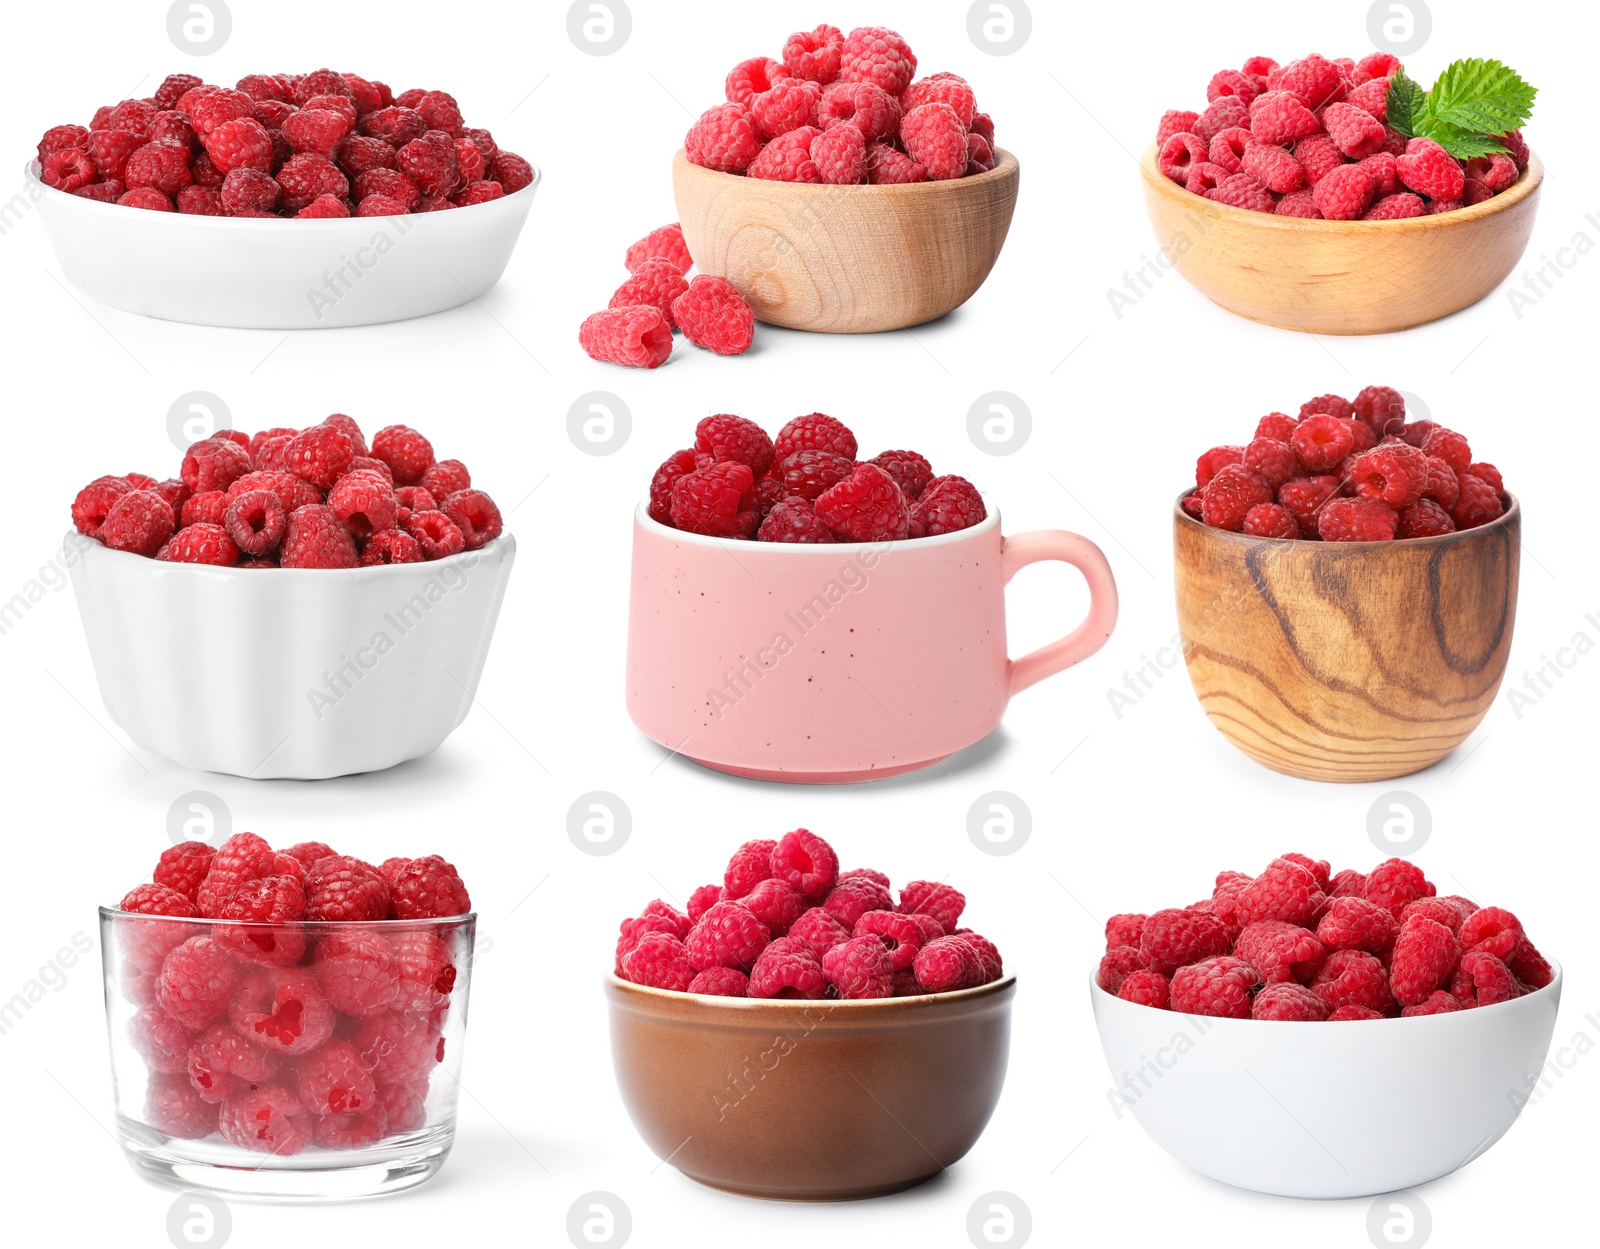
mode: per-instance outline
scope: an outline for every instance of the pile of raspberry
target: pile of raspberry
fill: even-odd
[[[985,520],[987,513],[981,495],[967,479],[955,475],[935,476],[928,460],[915,451],[893,450],[858,461],[856,437],[840,420],[815,412],[789,421],[773,440],[754,422],[736,415],[718,414],[699,421],[694,446],[674,453],[657,470],[650,484],[648,514],[656,522],[687,532],[723,538],[806,544],[878,542],[929,537],[964,530]]]
[[[192,74],[169,75],[152,96],[100,107],[87,126],[61,125],[47,130],[37,147],[41,181],[55,189],[98,201],[151,210],[212,216],[323,218],[402,215],[474,205],[514,193],[533,182],[533,168],[521,157],[500,149],[487,130],[465,127],[457,101],[446,92],[412,89],[395,96],[385,84],[326,68],[306,74],[250,74],[231,88],[208,85]]]
[[[456,869],[439,856],[388,859],[377,867],[313,841],[276,852],[255,833],[231,835],[219,848],[190,840],[162,853],[150,882],[124,896],[113,926],[121,956],[121,992],[135,1008],[126,1035],[148,1068],[145,1123],[169,1137],[198,1140],[215,1135],[241,1149],[286,1156],[311,1148],[355,1149],[423,1126],[431,1072],[444,1058],[443,1030],[457,976],[450,924],[420,922],[464,916],[472,907]]]
[[[912,183],[955,179],[992,170],[996,164],[993,121],[977,109],[973,88],[955,73],[936,73],[916,80],[917,58],[899,33],[880,27],[859,27],[844,35],[838,27],[824,25],[789,36],[778,59],[755,57],[735,65],[725,81],[726,102],[709,109],[691,127],[685,141],[685,157],[694,164],[727,173],[788,182],[843,185]]]
[[[1466,437],[1428,420],[1407,421],[1404,398],[1391,387],[1368,386],[1352,401],[1328,393],[1304,402],[1296,418],[1277,411],[1260,418],[1249,444],[1212,447],[1196,461],[1196,489],[1181,500],[1184,512],[1210,526],[1265,538],[1368,542],[1439,536],[1488,524],[1503,514],[1508,504],[1501,474],[1492,463],[1474,462]]]
[[[1482,202],[1515,184],[1528,163],[1528,149],[1519,130],[1498,137],[1508,151],[1461,162],[1430,138],[1407,138],[1386,123],[1389,79],[1403,67],[1397,57],[1379,51],[1357,60],[1310,55],[1282,66],[1269,57],[1251,57],[1239,70],[1221,69],[1209,80],[1205,112],[1169,109],[1160,119],[1156,139],[1160,172],[1193,193],[1234,207],[1309,219],[1390,220],[1447,212]]]
[[[1105,925],[1107,948],[1096,977],[1100,988],[1127,1001],[1186,1014],[1296,1022],[1351,1021],[1438,1014],[1493,1005],[1545,988],[1553,978],[1552,968],[1525,936],[1517,917],[1498,907],[1482,907],[1460,896],[1441,897],[1416,864],[1391,858],[1365,874],[1349,869],[1332,874],[1329,863],[1292,852],[1274,860],[1259,877],[1227,870],[1217,875],[1212,895],[1181,909],[1113,916]]]
[[[991,942],[959,923],[966,899],[956,888],[925,880],[904,884],[896,902],[887,875],[869,868],[839,872],[837,856],[827,842],[803,828],[773,840],[753,840],[741,845],[729,861],[721,884],[706,884],[692,892],[686,913],[657,898],[637,917],[621,921],[614,970],[619,978],[647,987],[704,995],[761,999],[873,999],[942,993],[980,986],[1003,977],[1002,957]]]
[[[580,326],[579,343],[591,359],[631,367],[656,368],[665,363],[672,353],[674,331],[681,331],[689,342],[720,355],[742,355],[753,342],[755,319],[753,310],[730,281],[710,274],[688,275],[694,265],[679,225],[675,223],[657,228],[628,248],[624,262],[630,275],[613,293],[606,309],[588,316]]]
[[[489,495],[472,487],[470,471],[458,460],[435,461],[432,445],[420,432],[401,424],[380,429],[369,447],[355,420],[336,413],[307,429],[270,428],[252,436],[229,429],[187,447],[177,477],[159,481],[142,473],[101,476],[79,491],[70,510],[76,530],[111,548],[164,561],[250,568],[349,568],[440,559],[483,547],[503,532],[502,515]]]

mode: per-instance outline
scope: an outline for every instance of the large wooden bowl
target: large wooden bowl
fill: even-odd
[[[1518,183],[1483,203],[1440,215],[1382,222],[1307,220],[1221,205],[1184,189],[1160,172],[1153,144],[1141,161],[1148,210],[1157,239],[1169,263],[1204,295],[1231,312],[1280,328],[1332,335],[1383,333],[1410,328],[1457,312],[1487,295],[1512,272],[1524,252],[1533,227],[1543,175],[1542,162],[1533,154]]]
[[[866,333],[911,327],[943,316],[970,299],[988,276],[1006,239],[1018,192],[1020,167],[1012,153],[1000,149],[995,170],[954,180],[905,185],[839,186],[786,183],[727,174],[692,165],[680,149],[674,160],[673,179],[680,224],[699,271],[727,278],[744,295],[761,321],[788,328],[831,333]]]
[[[1176,597],[1185,658],[1195,692],[1211,721],[1235,746],[1270,768],[1306,779],[1352,782],[1388,779],[1416,772],[1442,759],[1468,736],[1486,714],[1505,673],[1514,624],[1520,556],[1520,508],[1512,497],[1504,515],[1485,526],[1446,536],[1381,543],[1333,543],[1263,539],[1206,526],[1174,508]]]

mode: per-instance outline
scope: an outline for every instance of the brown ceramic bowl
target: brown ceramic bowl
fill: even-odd
[[[1014,975],[975,989],[929,996],[866,1001],[745,1000],[676,993],[637,986],[610,975],[606,979],[614,1067],[627,1111],[651,1150],[695,1181],[750,1196],[796,1200],[842,1200],[876,1196],[914,1186],[960,1160],[978,1139],[998,1102],[1007,1068]]]
[[[1367,543],[1274,540],[1209,527],[1174,507],[1176,597],[1185,661],[1197,696],[1211,721],[1235,746],[1270,768],[1305,779],[1356,782],[1397,778],[1433,765],[1463,742],[1487,713],[1505,674],[1515,619],[1520,553],[1520,507],[1508,494],[1503,515],[1482,527],[1436,537]]]

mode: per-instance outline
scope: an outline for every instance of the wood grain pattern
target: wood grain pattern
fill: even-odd
[[[1153,144],[1141,160],[1147,205],[1154,231],[1169,263],[1198,290],[1230,312],[1280,328],[1332,335],[1384,333],[1412,327],[1449,315],[1483,298],[1512,272],[1524,252],[1533,227],[1543,176],[1542,164],[1535,154],[1517,184],[1486,202],[1450,213],[1388,222],[1303,220],[1221,205],[1185,190],[1160,173]]]
[[[1487,526],[1443,537],[1374,544],[1273,541],[1206,527],[1175,508],[1176,597],[1186,663],[1195,692],[1211,721],[1233,744],[1269,768],[1307,779],[1355,782],[1400,777],[1432,765],[1459,745],[1480,722],[1497,693],[1506,668],[1515,617],[1520,551],[1520,509],[1513,498],[1505,515]]]
[[[994,171],[954,180],[897,186],[835,186],[786,183],[725,174],[690,164],[680,149],[674,160],[673,174],[679,221],[699,271],[727,278],[747,298],[760,321],[789,328],[830,333],[876,332],[911,327],[946,315],[973,295],[990,273],[1009,231],[1021,170],[1015,156],[1001,149]]]

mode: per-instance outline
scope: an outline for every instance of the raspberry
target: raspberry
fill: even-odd
[[[160,191],[150,187],[139,187],[128,190],[114,201],[120,205],[152,211],[175,211],[172,201]]]
[[[698,921],[711,906],[721,899],[722,885],[708,884],[699,887],[691,894],[687,907],[687,917],[691,924]]]
[[[1187,110],[1166,110],[1160,119],[1156,135],[1155,144],[1159,152],[1172,135],[1182,132],[1193,132],[1194,127],[1199,118],[1199,113]]]
[[[1433,499],[1425,498],[1399,508],[1395,537],[1400,539],[1441,536],[1457,531],[1455,523],[1447,511]]]
[[[379,1102],[385,1101],[385,1085],[419,1084],[424,1092],[432,1068],[443,1061],[444,1043],[435,1023],[426,1018],[392,1011],[364,1019],[348,1038],[361,1054],[364,1063],[371,1069],[378,1086]],[[393,1127],[393,1108],[391,1108],[391,1130],[399,1130]]]
[[[993,170],[997,162],[994,151],[989,142],[977,134],[969,133],[967,137],[968,161],[965,175],[972,176]]]
[[[106,512],[104,520],[94,535],[109,548],[152,557],[175,530],[171,509],[158,493],[146,490],[130,490],[120,495]]]
[[[1238,919],[1245,925],[1264,920],[1274,920],[1303,925],[1311,921],[1319,912],[1326,898],[1313,873],[1301,865],[1286,858],[1278,858],[1259,876],[1238,891]]]
[[[1247,128],[1235,126],[1221,131],[1212,137],[1207,147],[1207,162],[1216,165],[1230,175],[1241,171],[1245,150],[1255,142]]]
[[[454,140],[450,134],[441,129],[429,129],[422,135],[399,147],[395,154],[395,167],[425,194],[447,196],[455,190],[461,178],[459,154]]]
[[[1516,980],[1501,960],[1483,950],[1474,950],[1462,955],[1450,983],[1449,992],[1466,1008],[1486,1006],[1511,999],[1517,995]]]
[[[234,545],[249,556],[264,556],[276,550],[284,534],[287,523],[287,514],[279,497],[268,489],[244,492],[228,503],[224,517],[224,526]]]
[[[395,150],[383,140],[358,134],[348,134],[337,143],[334,155],[335,162],[359,184],[361,176],[369,172],[380,171],[401,176],[395,168]],[[483,165],[480,152],[477,176],[481,177]],[[358,192],[356,198],[363,198]]]
[[[1531,989],[1536,990],[1548,986],[1554,978],[1552,966],[1525,937],[1522,942],[1506,961],[1508,968],[1517,978]]]
[[[1240,531],[1250,510],[1260,504],[1272,502],[1272,492],[1263,478],[1241,464],[1229,464],[1219,469],[1206,485],[1202,497],[1202,518],[1205,524],[1236,532]]]
[[[759,153],[761,145],[754,120],[744,106],[738,103],[729,103],[710,108],[695,122],[686,135],[684,146],[686,157],[691,163],[722,172],[735,174],[745,172]]]
[[[807,950],[819,961],[827,950],[859,933],[854,934],[823,907],[814,907],[802,913],[783,939],[790,945]],[[905,961],[908,966],[912,955],[907,954]]]
[[[864,82],[836,84],[824,93],[818,106],[815,124],[825,132],[847,122],[856,129],[868,143],[880,142],[892,145],[901,128],[904,109],[910,107],[873,84]]]
[[[1324,542],[1372,542],[1393,540],[1398,528],[1398,516],[1394,509],[1380,502],[1358,498],[1336,498],[1327,503],[1318,514],[1318,533]]]
[[[225,437],[215,437],[191,444],[185,452],[180,472],[181,479],[195,492],[225,490],[238,478],[252,469],[248,449]]]
[[[212,917],[219,914],[219,908],[228,895],[248,884],[274,874],[276,854],[264,839],[252,833],[233,834],[211,855],[207,874],[196,890],[195,900],[201,916]]]
[[[782,63],[766,57],[754,57],[741,62],[731,70],[725,81],[725,97],[728,102],[747,108],[755,96],[770,89],[773,83],[783,78],[785,68]]]
[[[1304,169],[1298,160],[1282,148],[1258,142],[1251,142],[1246,145],[1240,164],[1240,171],[1273,192],[1281,194],[1295,190],[1307,180]]]
[[[280,853],[295,859],[307,868],[319,859],[334,855],[335,851],[324,843],[316,841],[296,843]]]
[[[1394,1002],[1382,963],[1370,953],[1354,950],[1341,950],[1329,955],[1310,986],[1328,1005],[1333,1012],[1352,1006],[1360,1006],[1384,1016],[1393,1012]]]
[[[1137,948],[1141,942],[1148,916],[1135,913],[1126,913],[1112,916],[1105,924],[1106,947],[1108,951],[1116,947],[1125,945]]]
[[[1251,536],[1276,539],[1295,540],[1301,537],[1300,527],[1293,513],[1281,505],[1269,503],[1255,505],[1246,515],[1242,527],[1242,532]]]
[[[1318,940],[1331,951],[1344,950],[1360,950],[1373,953],[1381,953],[1389,949],[1397,931],[1395,916],[1386,908],[1375,904],[1360,896],[1334,895],[1315,932]]]
[[[912,966],[918,986],[928,993],[939,993],[975,987],[985,982],[982,962],[973,946],[964,938],[956,936],[942,936],[928,942],[917,951]]]
[[[849,933],[855,937],[872,936],[878,938],[889,951],[893,969],[899,971],[911,966],[919,950],[930,940],[937,939],[942,933],[929,937],[916,916],[883,909],[866,911],[858,917]]]
[[[1349,484],[1360,498],[1384,503],[1393,508],[1399,508],[1422,497],[1428,483],[1427,456],[1421,451],[1402,442],[1382,444],[1355,457],[1348,473]]]
[[[1170,1000],[1170,985],[1167,977],[1158,972],[1146,969],[1130,973],[1123,981],[1117,992],[1118,998],[1138,1004],[1159,1009],[1168,1009]]]
[[[243,494],[258,490],[265,490],[275,494],[286,513],[291,513],[300,507],[322,502],[322,494],[314,485],[283,470],[257,470],[235,479],[225,493],[224,518],[227,506]]]
[[[1233,954],[1249,963],[1263,984],[1272,984],[1291,979],[1295,965],[1315,963],[1324,956],[1324,947],[1318,938],[1299,925],[1275,920],[1246,923],[1235,942]]]
[[[675,453],[662,463],[653,476],[649,491],[648,514],[652,520],[665,525],[671,525],[671,491],[673,483],[685,474],[694,472],[697,466],[696,455],[693,449],[686,449]]]
[[[780,480],[786,496],[796,496],[809,502],[813,501],[828,489],[849,477],[855,468],[854,462],[828,451],[801,451],[790,457],[775,469],[774,473]]]
[[[341,202],[349,193],[349,183],[344,173],[325,157],[312,153],[300,153],[293,156],[276,171],[275,176],[281,188],[281,207],[286,213],[297,214],[325,196]]]
[[[70,148],[52,152],[42,158],[40,178],[46,185],[69,194],[93,183],[97,175],[97,165],[87,152],[79,148]]]
[[[685,990],[690,993],[714,996],[746,997],[749,980],[746,973],[732,968],[716,967],[697,973]]]
[[[1447,982],[1457,964],[1462,948],[1456,937],[1446,925],[1417,914],[1401,924],[1390,962],[1390,981],[1393,994],[1403,1007],[1419,1006]]]
[[[432,445],[421,433],[405,425],[391,425],[379,430],[372,440],[371,455],[389,465],[396,486],[411,486],[420,482],[423,475],[435,462]]]
[[[787,884],[774,878],[760,882],[748,895],[739,900],[768,931],[771,937],[784,936],[806,908],[807,902]]]
[[[318,1115],[348,1114],[367,1110],[375,1100],[376,1092],[372,1075],[355,1046],[347,1041],[335,1040],[300,1061],[297,1068],[299,1098],[304,1108]]]
[[[531,164],[519,155],[506,151],[500,151],[489,163],[485,171],[488,180],[499,184],[505,195],[515,194],[533,183],[535,175]]]
[[[1401,182],[1411,190],[1435,200],[1452,200],[1462,196],[1466,176],[1459,162],[1435,141],[1417,136],[1408,141],[1404,153],[1396,161],[1397,174]]]
[[[1144,970],[1138,949],[1131,946],[1120,946],[1108,950],[1102,958],[1096,973],[1096,980],[1100,987],[1110,993],[1116,994],[1126,977],[1136,971]]]
[[[815,136],[810,145],[809,154],[821,183],[836,185],[856,185],[867,181],[867,141],[854,125],[836,125]],[[962,167],[964,172],[966,162],[963,158]]]
[[[1349,103],[1339,102],[1328,105],[1323,115],[1323,126],[1335,145],[1344,156],[1357,161],[1381,151],[1386,137],[1386,131],[1381,121],[1370,113]]]
[[[666,258],[643,260],[627,280],[615,291],[608,305],[610,309],[647,305],[657,308],[672,328],[677,328],[672,313],[672,302],[688,289],[688,283],[676,263]]]
[[[1273,210],[1274,202],[1270,191],[1249,174],[1239,173],[1226,178],[1209,194],[1209,198],[1233,207],[1256,211],[1269,212]]]
[[[1455,504],[1449,511],[1457,529],[1463,530],[1480,526],[1502,515],[1503,508],[1499,495],[1491,484],[1474,473],[1458,474],[1459,494]]]
[[[388,917],[397,920],[437,918],[464,915],[471,911],[470,896],[456,869],[440,856],[432,855],[414,859],[397,858],[384,861],[379,872],[388,881],[390,897]]]
[[[783,881],[801,895],[814,899],[824,897],[835,883],[838,870],[837,857],[828,843],[808,830],[803,828],[787,833],[777,841],[771,852],[772,876]]]
[[[808,32],[798,32],[789,36],[784,45],[782,53],[783,67],[794,77],[827,85],[838,76],[842,61],[845,41],[842,32],[836,27],[824,24]]]
[[[746,465],[754,477],[764,476],[773,462],[773,443],[759,425],[745,418],[729,414],[718,414],[704,418],[697,424],[695,447],[697,453],[708,457],[711,464],[731,462]]]
[[[193,902],[209,870],[215,851],[207,843],[196,841],[186,841],[170,847],[161,854],[152,875],[154,883],[172,890]]]
[[[911,512],[905,496],[891,476],[875,464],[858,464],[849,477],[830,488],[817,498],[814,505],[818,516],[840,540],[848,542],[868,542],[906,539],[911,534]]]
[[[1502,153],[1495,153],[1487,156],[1475,158],[1467,162],[1465,176],[1467,180],[1478,182],[1492,193],[1497,193],[1515,183],[1519,173],[1517,165],[1510,156]]]
[[[711,465],[680,476],[672,483],[670,513],[673,526],[685,531],[719,537],[749,537],[759,523],[759,512],[754,487],[754,476],[745,464],[730,461]]]
[[[918,500],[933,480],[931,464],[925,457],[913,451],[891,450],[882,453],[868,461],[884,470],[900,487],[907,500]]]
[[[246,961],[274,965],[291,965],[299,962],[305,951],[306,941],[296,922],[306,916],[306,897],[300,881],[290,875],[273,875],[250,882],[227,896],[214,909],[215,919],[242,921],[238,926],[217,923],[211,931],[218,943]]]
[[[893,31],[880,27],[860,27],[850,31],[841,48],[839,77],[847,82],[872,82],[891,96],[900,96],[912,81],[918,62],[906,41]]]
[[[1359,1021],[1381,1019],[1385,1017],[1382,1013],[1367,1006],[1352,1004],[1334,1009],[1327,1017],[1327,1022]]]
[[[397,148],[422,136],[428,127],[421,115],[412,109],[400,106],[391,106],[361,117],[358,126],[359,134],[378,138]]]
[[[1198,115],[1190,131],[1204,144],[1208,145],[1216,135],[1226,130],[1249,125],[1250,109],[1237,96],[1219,96],[1210,103],[1205,111]]]
[[[223,1102],[218,1121],[218,1130],[225,1141],[239,1148],[284,1157],[296,1155],[308,1146],[311,1117],[293,1091],[283,1086],[247,1084],[235,1089]]]
[[[217,1111],[201,1097],[185,1073],[152,1074],[147,1085],[143,1121],[167,1137],[188,1140],[201,1140],[217,1130]]]
[[[1303,418],[1291,436],[1290,444],[1302,465],[1313,473],[1325,471],[1336,467],[1350,452],[1354,444],[1354,435],[1341,418],[1323,413],[1316,413]]]
[[[1402,924],[1414,917],[1423,917],[1442,924],[1458,935],[1467,914],[1453,900],[1436,897],[1426,897],[1413,900],[1404,907],[1399,917]],[[1463,951],[1468,947],[1463,943]]]
[[[329,219],[346,218],[352,215],[346,202],[330,193],[323,193],[293,215],[299,218],[314,219]],[[369,201],[375,205],[379,197],[369,197]],[[369,208],[369,216],[374,211]]]
[[[89,140],[90,129],[77,125],[61,125],[47,130],[37,145],[36,152],[39,160],[43,162],[49,156],[60,151],[72,149],[84,150]]]
[[[335,1010],[358,1019],[382,1014],[396,1004],[400,993],[400,981],[392,950],[383,937],[375,929],[350,927],[324,935],[319,941],[311,962],[311,970],[324,997]]]
[[[979,491],[969,481],[958,476],[943,476],[932,479],[910,510],[910,537],[935,536],[959,531],[981,523],[988,515]]]
[[[1309,988],[1294,982],[1283,982],[1269,985],[1257,995],[1251,1007],[1251,1019],[1287,1022],[1316,1022],[1325,1020],[1329,1013],[1327,1003]]]
[[[676,222],[656,229],[629,247],[625,259],[626,268],[632,273],[647,260],[658,258],[669,260],[683,273],[687,273],[693,263],[680,227]]]
[[[773,876],[771,862],[772,852],[777,844],[776,840],[759,839],[747,842],[740,846],[729,860],[723,878],[726,895],[731,898],[740,898],[751,892],[760,882]]]
[[[1244,960],[1223,955],[1209,958],[1178,969],[1173,973],[1170,984],[1171,1009],[1180,1013],[1227,1018],[1249,1018],[1251,1011],[1251,992],[1257,981],[1255,970]]]
[[[240,968],[227,950],[210,936],[195,936],[183,941],[168,954],[157,977],[156,996],[161,1009],[174,1020],[192,1031],[200,1030],[224,1014],[240,978]]]
[[[1139,948],[1141,957],[1147,967],[1168,976],[1178,968],[1208,958],[1227,953],[1231,943],[1222,920],[1209,913],[1167,909],[1151,914],[1146,921]]]
[[[767,144],[747,170],[747,177],[795,183],[816,184],[822,182],[823,178],[811,153],[812,146],[821,133],[816,127],[807,125],[790,131]]]
[[[328,504],[343,525],[357,538],[365,538],[376,532],[395,527],[398,502],[388,481],[370,472],[350,472],[336,481],[328,495]]]
[[[219,194],[222,208],[228,215],[238,215],[250,212],[269,212],[276,208],[280,197],[280,185],[267,173],[259,169],[242,167],[231,170],[223,180]]]
[[[306,505],[289,514],[280,548],[280,565],[286,568],[352,568],[357,566],[358,558],[353,538],[332,507],[325,505]]]
[[[1261,143],[1278,146],[1284,146],[1319,132],[1323,127],[1305,102],[1287,91],[1273,90],[1260,94],[1248,108],[1248,125],[1254,137]],[[1219,100],[1211,106],[1216,109]]]
[[[783,78],[772,84],[769,89],[752,97],[747,107],[761,138],[769,141],[797,129],[815,127],[817,120],[817,112],[822,93],[821,88],[815,83],[788,78]]]
[[[939,101],[920,105],[908,111],[901,122],[900,137],[908,155],[925,169],[929,181],[957,179],[965,174],[968,161],[966,132],[957,113],[950,105]]]
[[[461,534],[465,550],[478,550],[503,533],[503,519],[497,506],[487,494],[477,490],[465,489],[454,492],[445,498],[440,509]]]
[[[955,931],[953,935],[963,938],[977,952],[983,971],[983,982],[987,983],[1001,978],[1004,974],[1003,961],[998,949],[991,941],[970,929],[963,928]]]
[[[1366,899],[1398,917],[1408,903],[1418,898],[1436,896],[1436,889],[1425,877],[1421,869],[1403,859],[1392,858],[1380,864],[1368,873],[1364,893]]]
[[[825,898],[823,904],[828,913],[834,915],[844,926],[853,930],[863,914],[873,911],[893,911],[894,903],[888,887],[867,878],[858,877],[847,880],[839,880]]]
[[[241,1083],[265,1082],[275,1073],[276,1063],[269,1052],[239,1034],[226,1023],[213,1024],[194,1044],[188,1054],[186,1069],[192,1086],[202,1101],[213,1105],[220,1102]]]
[[[1361,217],[1371,205],[1376,194],[1376,188],[1369,170],[1360,163],[1341,166],[1332,170],[1313,186],[1313,200],[1324,218],[1331,220],[1353,220]]]
[[[353,129],[354,119],[340,112],[325,108],[308,106],[299,110],[285,119],[281,127],[295,153],[310,152],[332,160],[340,143]]]
[[[1180,132],[1170,137],[1159,151],[1158,165],[1164,175],[1176,182],[1186,185],[1196,168],[1208,161],[1209,151],[1207,143],[1195,134]],[[1228,167],[1226,163],[1221,163],[1222,168]]]
[[[331,855],[319,859],[308,867],[306,874],[307,919],[317,921],[340,921],[381,920],[389,915],[391,897],[389,883],[378,869],[363,861],[350,856]]]
[[[754,331],[754,312],[734,286],[724,278],[703,274],[695,277],[687,289],[673,301],[672,314],[678,326],[691,343],[724,355],[740,355],[750,347]]]
[[[1242,464],[1262,479],[1273,492],[1298,474],[1300,470],[1296,454],[1288,442],[1264,438],[1259,435],[1245,448]]]
[[[841,999],[849,1000],[893,997],[893,968],[888,947],[876,936],[867,935],[852,938],[833,947],[823,955],[822,966],[827,979]]]
[[[1304,533],[1318,534],[1318,515],[1325,504],[1336,495],[1339,484],[1338,478],[1330,476],[1298,477],[1285,484],[1278,492],[1278,502],[1294,514]]]
[[[1524,937],[1522,925],[1513,914],[1500,908],[1490,906],[1475,911],[1462,922],[1460,930],[1460,948],[1466,952],[1486,952],[1505,962],[1523,943]]]
[[[655,933],[666,934],[681,942],[687,935],[687,929],[675,918],[659,915],[647,914],[624,920],[619,924],[619,935],[615,948],[615,971],[624,976],[628,958],[646,936]]]
[[[174,1074],[185,1071],[191,1040],[189,1032],[182,1024],[154,1005],[145,1005],[128,1022],[127,1035],[130,1045],[142,1056],[151,1073]]]
[[[770,931],[743,902],[721,901],[710,907],[683,942],[689,962],[698,972],[714,966],[726,966],[748,971],[769,943]]]
[[[324,491],[331,490],[335,484],[348,470],[356,452],[348,435],[336,428],[323,425],[309,428],[292,437],[287,450],[288,470]],[[196,489],[207,488],[197,484]]]
[[[748,997],[764,999],[819,999],[827,995],[828,982],[820,961],[807,946],[790,938],[780,938],[764,947],[749,974]]]
[[[580,325],[579,344],[593,360],[633,367],[656,368],[665,363],[672,351],[672,325],[659,308],[646,304],[611,309],[591,315]]]

